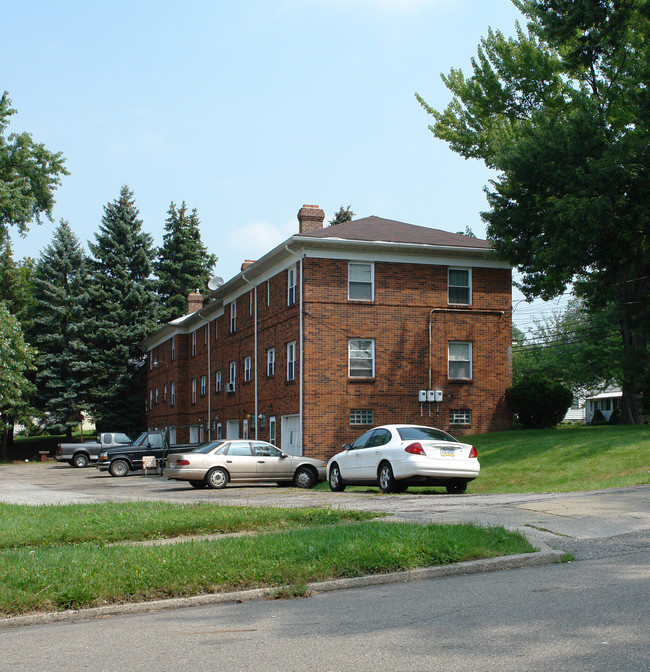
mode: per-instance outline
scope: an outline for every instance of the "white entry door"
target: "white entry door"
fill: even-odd
[[[285,416],[281,418],[281,447],[283,451],[289,454],[298,456],[302,455],[302,444],[300,415],[293,415],[291,416]]]
[[[233,420],[231,421],[227,421],[226,426],[226,439],[236,439],[240,438],[239,435],[239,420]]]

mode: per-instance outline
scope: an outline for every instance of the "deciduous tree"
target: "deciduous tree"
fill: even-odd
[[[7,443],[9,434],[14,422],[24,419],[30,414],[29,396],[33,393],[33,387],[26,375],[29,370],[33,368],[34,351],[25,341],[23,334],[17,319],[9,311],[4,302],[0,301],[0,460],[7,461]]]
[[[31,222],[40,223],[43,215],[51,219],[54,202],[53,193],[60,183],[61,176],[69,174],[64,165],[65,160],[62,154],[50,152],[42,143],[35,142],[29,133],[24,132],[5,136],[5,132],[10,122],[9,118],[17,111],[11,108],[11,101],[6,90],[0,98],[0,239],[10,226],[16,226],[20,234],[25,234]]]
[[[499,173],[486,189],[490,210],[482,214],[496,254],[516,265],[523,275],[521,289],[527,297],[551,298],[563,292],[571,282],[590,309],[614,303],[621,337],[623,405],[622,422],[642,423],[642,392],[648,393],[650,306],[650,44],[650,3],[644,0],[512,0],[528,20],[526,30],[519,26],[513,39],[490,29],[472,62],[471,78],[454,68],[443,80],[454,96],[446,110],[436,111],[418,96],[420,102],[435,120],[430,130],[465,158],[478,158]]]

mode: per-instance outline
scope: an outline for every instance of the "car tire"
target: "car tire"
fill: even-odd
[[[317,478],[313,471],[309,467],[301,466],[294,473],[293,485],[296,487],[306,489],[312,488],[316,483]]]
[[[190,480],[189,482],[192,487],[198,489],[206,488],[207,487],[207,483],[203,480]]]
[[[467,486],[467,482],[462,480],[454,480],[448,482],[445,487],[448,494],[462,494],[466,492]]]
[[[84,468],[88,466],[89,462],[89,457],[84,453],[79,453],[74,456],[71,462],[71,465],[77,468]]]
[[[128,475],[129,471],[129,465],[127,461],[120,459],[112,461],[108,470],[111,476],[118,477],[124,477]]]
[[[399,487],[394,477],[391,465],[387,462],[382,462],[379,467],[378,476],[378,483],[380,490],[386,494],[396,492]]]
[[[221,489],[225,488],[229,481],[229,474],[225,469],[218,467],[210,470],[207,474],[205,478],[208,487],[212,489]]]
[[[342,478],[340,473],[340,469],[338,463],[333,463],[330,468],[329,479],[329,486],[331,491],[337,492],[341,492],[345,490],[346,484]]]

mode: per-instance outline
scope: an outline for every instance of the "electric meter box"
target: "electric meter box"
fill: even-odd
[[[418,396],[420,402],[426,402],[427,400],[427,391],[425,390],[420,390]]]
[[[434,390],[428,390],[427,393],[427,401],[430,402],[434,402],[435,400]]]
[[[441,390],[435,390],[434,397],[435,397],[435,401],[438,402],[438,403],[443,401],[443,391]]]

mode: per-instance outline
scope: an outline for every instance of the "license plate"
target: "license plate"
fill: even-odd
[[[441,448],[440,451],[441,456],[455,456],[455,449],[451,448]]]

